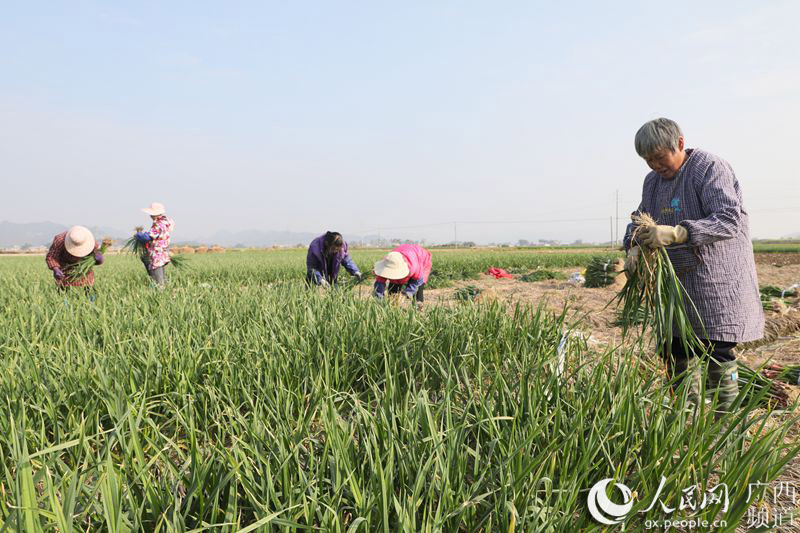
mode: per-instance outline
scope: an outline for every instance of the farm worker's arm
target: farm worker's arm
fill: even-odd
[[[104,256],[103,254],[100,250],[100,245],[96,243],[93,251],[95,263],[97,265],[101,265],[104,261]]]
[[[62,266],[58,258],[63,247],[63,238],[59,239],[59,236],[55,236],[46,256],[46,263],[48,267],[53,273],[55,279],[60,280],[64,278],[65,276],[62,269]]]
[[[328,286],[328,282],[324,279],[323,274],[319,271],[315,269],[311,269],[311,278],[314,284],[317,285]]]
[[[358,267],[349,254],[346,254],[343,260],[342,264],[348,273],[353,276],[361,276],[361,273]]]
[[[698,220],[684,220],[680,223],[688,232],[688,242],[693,246],[700,246],[710,244],[714,242],[733,238],[741,232],[742,222],[742,206],[739,199],[739,193],[732,168],[726,163],[722,161],[715,161],[706,173],[701,186],[700,197],[703,211],[710,214],[706,217]]]
[[[150,233],[144,232],[139,232],[135,234],[135,236],[136,240],[143,243],[150,242],[152,239],[149,234]]]
[[[380,299],[384,298],[386,286],[386,282],[385,278],[380,277],[376,277],[376,280],[374,286],[374,294],[376,298]]]
[[[405,288],[403,292],[405,296],[410,298],[414,296],[418,291],[421,286],[425,283],[421,277],[416,279],[410,279],[407,283]]]

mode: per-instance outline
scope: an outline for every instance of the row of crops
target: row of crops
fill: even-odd
[[[800,253],[800,242],[787,242],[783,243],[779,242],[771,242],[767,243],[757,242],[753,245],[755,253]]]
[[[303,255],[291,252],[193,257],[191,269],[176,273],[167,291],[151,290],[139,263],[130,258],[113,256],[97,272],[97,300],[93,303],[78,293],[66,297],[54,289],[40,258],[1,258],[0,269],[0,528],[12,531],[251,531],[255,530],[390,531],[560,531],[601,528],[586,512],[587,490],[601,479],[614,476],[640,495],[653,495],[664,476],[663,498],[679,498],[684,487],[726,484],[731,488],[726,520],[736,524],[746,513],[748,484],[773,481],[795,449],[786,444],[790,422],[746,404],[724,430],[702,406],[699,412],[674,399],[657,366],[637,348],[592,350],[562,315],[523,305],[513,310],[494,304],[428,308],[422,313],[355,297],[346,291],[320,293],[302,286]],[[434,257],[443,279],[492,266],[532,269],[580,266],[591,257],[443,254]],[[643,497],[631,510],[631,531],[650,519],[664,519],[663,512]],[[354,258],[365,269],[380,253],[357,251]],[[722,510],[718,502],[694,514],[709,521]]]
[[[495,251],[433,250],[433,267],[427,287],[432,288],[448,287],[453,281],[477,279],[491,267],[499,267],[521,273],[527,273],[538,269],[583,268],[594,258],[622,257],[621,252],[587,249],[574,251],[560,251],[544,253],[530,250]],[[221,283],[266,284],[275,282],[301,279],[306,275],[305,250],[291,249],[271,251],[245,251],[211,255],[188,255],[187,261],[191,271],[179,275],[181,282],[200,280],[207,283]],[[130,283],[136,283],[142,275],[141,265],[125,256],[111,255],[109,261],[117,271],[122,270]],[[373,264],[384,256],[387,250],[367,249],[357,249],[351,254],[363,272],[371,272]],[[49,273],[40,266],[41,258],[16,258],[39,270],[43,280]],[[103,284],[104,266],[98,269],[98,283]],[[342,276],[346,279],[347,275],[343,271]]]

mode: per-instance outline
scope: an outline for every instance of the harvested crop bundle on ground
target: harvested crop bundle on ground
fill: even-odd
[[[760,288],[759,290],[762,296],[770,298],[782,298],[793,297],[797,295],[796,289],[792,288],[783,289],[777,286],[773,285],[768,285]]]
[[[620,272],[616,271],[618,258],[604,258],[596,257],[588,264],[586,269],[584,286],[590,288],[604,287],[613,284],[617,276]]]
[[[463,301],[472,301],[481,294],[482,290],[474,285],[470,285],[456,289],[455,294],[456,299]]]
[[[547,280],[560,279],[566,279],[566,275],[560,272],[546,269],[540,269],[520,276],[519,275],[518,279],[525,282],[534,282]]]
[[[792,377],[793,373],[789,370],[785,375],[771,379],[767,374],[753,370],[741,361],[738,361],[738,371],[740,387],[745,393],[745,404],[749,396],[758,396],[763,392],[764,394],[763,401],[773,407],[782,408],[788,407],[789,403],[789,396],[786,387],[777,381],[788,381]]]
[[[761,371],[766,377],[792,385],[800,385],[800,365],[784,365],[769,364]]]
[[[762,306],[764,310],[774,311],[781,313],[785,313],[787,309],[787,303],[786,298],[791,298],[797,296],[797,291],[794,286],[784,289],[774,285],[769,285],[759,288]]]

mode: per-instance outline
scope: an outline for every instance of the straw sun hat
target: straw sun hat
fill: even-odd
[[[154,216],[163,215],[165,212],[165,207],[162,203],[154,202],[149,206],[141,210],[149,215]]]
[[[94,250],[95,244],[95,239],[90,230],[82,226],[74,226],[68,230],[64,243],[67,252],[74,257],[84,257]]]
[[[396,280],[406,278],[409,274],[409,267],[404,257],[398,252],[389,252],[382,260],[375,263],[374,268],[375,275],[391,280]]]

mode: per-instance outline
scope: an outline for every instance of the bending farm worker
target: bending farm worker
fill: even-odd
[[[156,285],[163,286],[167,281],[164,267],[170,262],[170,243],[171,233],[174,229],[174,221],[165,215],[165,208],[163,204],[155,202],[148,207],[141,210],[151,216],[152,226],[148,232],[138,232],[134,237],[140,242],[144,243],[147,253],[142,259],[150,277]]]
[[[640,229],[636,242],[630,242],[634,224],[628,225],[624,244],[628,250],[627,269],[633,267],[638,258],[638,246],[665,248],[681,282],[697,311],[687,302],[686,309],[693,329],[709,355],[708,361],[698,361],[699,353],[689,353],[676,334],[672,342],[672,354],[664,354],[672,378],[689,379],[689,393],[699,398],[700,364],[708,365],[709,396],[718,394],[717,416],[730,411],[738,392],[738,378],[735,348],[737,344],[757,340],[763,336],[764,322],[747,213],[744,207],[740,185],[729,163],[719,157],[699,149],[686,149],[682,131],[674,121],[662,118],[645,123],[635,135],[635,149],[651,169],[645,178],[639,212],[650,214],[657,224]]]
[[[326,287],[337,284],[338,276],[341,266],[352,276],[356,277],[359,281],[364,277],[348,252],[348,246],[340,233],[329,231],[314,239],[310,244],[307,255],[307,272],[306,281],[310,284]]]
[[[407,298],[415,300],[419,308],[424,303],[424,285],[428,280],[432,266],[432,258],[429,251],[418,245],[404,244],[394,249],[374,265],[374,271],[376,275],[376,280],[374,286],[374,294],[376,298],[383,299],[385,294],[387,282],[389,294],[401,293]]]
[[[85,287],[87,290],[94,285],[94,271],[89,271],[86,275],[77,278],[70,276],[70,269],[81,260],[93,254],[95,265],[101,265],[104,260],[103,254],[99,252],[99,246],[90,230],[82,226],[73,226],[72,228],[55,236],[46,256],[46,264],[53,273],[54,278],[59,289],[65,290],[69,287]]]

